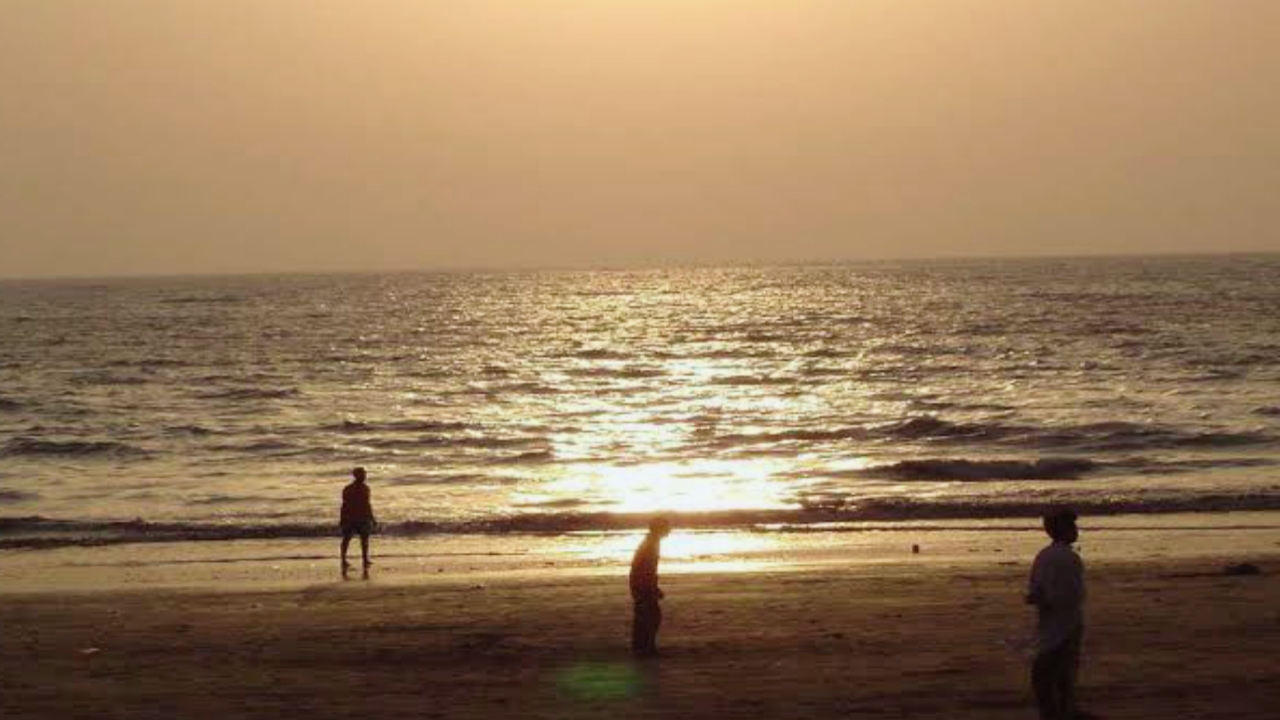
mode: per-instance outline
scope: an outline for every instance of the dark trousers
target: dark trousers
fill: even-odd
[[[1075,688],[1079,662],[1083,628],[1079,628],[1059,646],[1037,655],[1032,668],[1032,682],[1036,697],[1041,720],[1072,720],[1076,717]]]
[[[662,613],[659,601],[656,597],[635,598],[632,634],[632,651],[637,654],[652,654],[656,652],[656,638],[662,619]]]

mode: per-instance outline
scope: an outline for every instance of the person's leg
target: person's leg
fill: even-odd
[[[366,530],[360,533],[360,537],[361,547],[363,566],[367,568],[372,565],[369,556],[369,551],[370,537],[369,532]]]
[[[644,655],[651,654],[656,651],[656,633],[661,620],[660,607],[656,599],[643,599],[635,601],[634,608],[632,643],[633,652]]]
[[[349,545],[352,537],[352,532],[344,526],[343,531],[340,556],[342,565],[344,568],[349,566],[347,559]]]
[[[657,653],[656,640],[662,621],[662,614],[661,605],[658,600],[654,600],[652,610],[652,620],[650,633],[648,643],[651,652]]]
[[[1063,717],[1073,719],[1077,717],[1077,710],[1075,696],[1076,681],[1078,673],[1082,634],[1082,630],[1077,630],[1064,644],[1061,650],[1061,661],[1058,670],[1058,682],[1057,693],[1059,700],[1059,706]]]
[[[633,611],[632,634],[631,646],[633,653],[639,654],[643,652],[645,632],[644,627],[644,610],[640,601],[635,601],[633,604]]]
[[[638,600],[633,603],[632,645],[633,652],[637,654],[643,654],[646,650],[646,638],[648,634],[647,628],[648,620],[646,606],[644,601]]]
[[[1062,720],[1062,709],[1061,698],[1059,694],[1060,684],[1061,648],[1055,648],[1046,652],[1039,653],[1034,660],[1032,668],[1032,683],[1041,720]]]

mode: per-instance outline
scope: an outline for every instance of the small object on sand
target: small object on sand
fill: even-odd
[[[97,654],[101,652],[100,648],[96,647],[80,648],[79,650],[79,654],[89,656]]]
[[[920,552],[920,548],[919,544],[913,544],[912,547],[912,553],[915,554],[919,554]]]
[[[1261,574],[1261,570],[1256,564],[1246,562],[1226,566],[1223,570],[1224,574],[1231,576],[1257,575]]]

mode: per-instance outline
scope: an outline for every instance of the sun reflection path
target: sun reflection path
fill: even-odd
[[[620,513],[649,513],[666,512],[685,513],[794,508],[796,504],[787,485],[772,479],[773,474],[787,465],[768,459],[743,459],[739,460],[712,460],[620,466],[600,464],[573,467],[568,474],[539,486],[538,491],[525,494],[518,499],[526,506],[548,505],[574,500],[584,509]]]
[[[663,572],[742,572],[759,569],[768,564],[784,550],[782,540],[775,535],[738,531],[682,531],[676,530],[662,542]],[[590,561],[616,567],[624,571],[644,532],[623,533],[578,533],[565,545],[564,551]]]

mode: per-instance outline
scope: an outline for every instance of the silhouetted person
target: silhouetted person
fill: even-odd
[[[1075,701],[1075,689],[1083,630],[1083,606],[1085,598],[1084,568],[1080,558],[1071,546],[1078,539],[1077,516],[1073,511],[1063,510],[1044,516],[1044,527],[1053,542],[1038,553],[1032,568],[1026,602],[1038,608],[1038,632],[1037,653],[1033,663],[1032,680],[1040,715],[1043,720],[1073,720],[1079,716]]]
[[[366,482],[366,470],[362,467],[357,467],[352,470],[354,480],[343,488],[340,516],[340,526],[342,531],[341,552],[341,563],[344,571],[350,567],[347,557],[349,544],[353,535],[360,535],[363,568],[369,568],[372,564],[369,557],[369,537],[375,521],[371,503],[370,489]]]
[[[656,654],[656,638],[662,619],[660,603],[664,596],[658,584],[658,567],[661,549],[661,540],[670,533],[670,521],[664,517],[656,517],[650,523],[648,533],[636,551],[632,562],[630,574],[630,588],[634,605],[632,636],[632,650],[636,655],[649,656]]]

